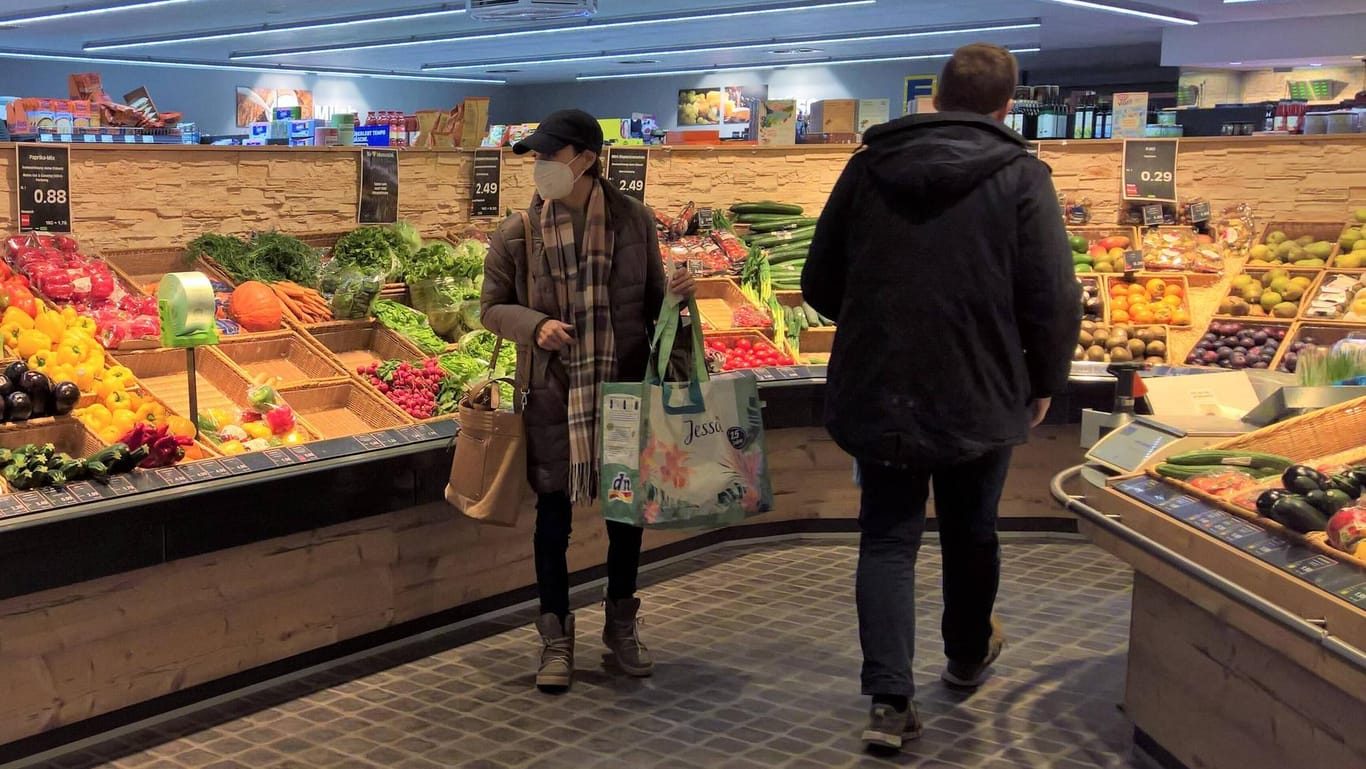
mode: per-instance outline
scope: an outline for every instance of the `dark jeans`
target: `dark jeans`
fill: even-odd
[[[947,658],[973,665],[986,657],[991,632],[990,621],[1000,577],[1000,554],[996,525],[998,509],[1011,454],[1008,448],[968,462],[929,471],[904,470],[861,464],[862,494],[859,520],[861,535],[856,587],[860,637],[863,655],[862,690],[867,695],[913,696],[912,664],[915,636],[915,566],[925,526],[928,492],[933,481],[943,563],[943,603],[942,632]]]
[[[538,495],[536,525],[534,537],[534,553],[541,614],[552,613],[562,618],[569,613],[569,578],[566,554],[570,539],[573,513],[570,499],[564,492]],[[612,601],[631,599],[636,592],[643,529],[612,521],[606,521],[609,543],[607,560],[608,596]]]

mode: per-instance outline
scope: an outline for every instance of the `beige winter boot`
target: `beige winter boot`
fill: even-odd
[[[548,613],[542,615],[536,623],[543,645],[539,669],[536,678],[536,687],[545,692],[563,692],[571,686],[574,663],[574,615],[569,613],[562,624],[555,614]]]
[[[603,642],[615,655],[619,667],[629,675],[637,677],[647,677],[653,673],[654,661],[648,649],[639,639],[637,618],[641,604],[639,598],[612,602],[610,598],[605,600],[606,618],[603,634]]]

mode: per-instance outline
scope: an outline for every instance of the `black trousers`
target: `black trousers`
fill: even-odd
[[[1000,548],[995,524],[1012,450],[1003,449],[962,464],[927,471],[893,469],[861,464],[862,499],[859,521],[862,534],[857,572],[856,597],[863,658],[862,682],[863,694],[913,696],[915,691],[910,668],[914,655],[916,608],[915,568],[925,526],[927,497],[933,483],[943,565],[943,610],[941,629],[947,658],[972,665],[985,658],[991,634],[990,621],[1000,578]]]
[[[566,553],[570,541],[573,512],[569,496],[564,493],[539,494],[534,539],[534,554],[541,613],[552,613],[562,618],[569,614],[569,577]],[[608,596],[613,601],[630,599],[636,593],[643,529],[612,521],[606,521],[609,543],[607,560]]]

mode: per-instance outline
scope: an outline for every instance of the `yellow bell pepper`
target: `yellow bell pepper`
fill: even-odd
[[[69,323],[69,330],[76,330],[86,334],[89,338],[94,339],[98,333],[98,326],[93,318],[86,316],[78,316],[73,323]]]
[[[131,411],[127,410],[118,410],[113,413],[110,426],[118,429],[122,435],[133,429],[137,421],[135,414]]]
[[[218,445],[218,449],[226,456],[233,456],[242,454],[246,452],[246,448],[241,442],[234,440],[225,441]]]
[[[52,341],[48,335],[35,329],[28,329],[20,333],[16,350],[20,358],[28,359],[39,352],[45,352],[51,349]]]
[[[166,420],[170,433],[179,437],[187,437],[191,438],[195,437],[197,432],[193,423],[189,419],[176,415],[167,415]]]
[[[295,430],[285,434],[282,438],[282,443],[288,446],[297,445],[304,442],[305,438],[299,431]]]
[[[83,394],[92,392],[95,386],[95,369],[87,365],[79,365],[73,370],[74,380]]]
[[[57,358],[60,363],[74,366],[83,363],[88,357],[90,353],[90,347],[84,342],[69,336],[62,336],[57,351]]]
[[[109,408],[102,404],[96,403],[82,410],[81,417],[86,423],[98,430],[110,424],[113,416]]]
[[[111,424],[102,428],[98,431],[98,435],[103,442],[107,444],[112,444],[117,442],[126,434],[126,430],[121,430],[117,427]]]
[[[136,418],[138,422],[144,422],[153,427],[158,427],[165,423],[167,416],[165,409],[161,404],[154,401],[149,401],[141,404],[136,411]]]
[[[8,307],[0,318],[0,322],[7,324],[12,322],[17,323],[24,329],[33,329],[35,326],[35,320],[25,312],[17,307]]]
[[[115,380],[124,383],[124,389],[136,383],[136,378],[131,370],[124,366],[119,365],[111,367],[105,371],[101,381],[108,383]]]
[[[0,325],[0,339],[3,339],[3,343],[5,348],[10,351],[17,349],[20,338],[24,330],[18,323],[12,322],[6,322]]]
[[[66,329],[66,324],[59,312],[47,311],[39,314],[35,321],[35,328],[45,334],[51,339],[55,340],[61,338]]]
[[[242,429],[246,432],[249,437],[256,439],[269,439],[273,433],[268,426],[261,422],[249,422],[242,425]]]
[[[67,326],[72,325],[77,318],[81,317],[74,307],[69,305],[61,309],[61,315]]]
[[[129,427],[131,428],[134,418],[131,408],[131,400],[129,394],[125,391],[121,389],[114,389],[103,395],[102,401],[115,415],[116,421],[121,413],[128,413]]]

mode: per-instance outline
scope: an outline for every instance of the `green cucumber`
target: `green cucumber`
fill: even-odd
[[[736,217],[736,223],[742,223],[751,225],[779,221],[788,220],[801,217],[790,214],[744,214]]]
[[[765,248],[776,246],[795,241],[809,241],[815,233],[815,226],[764,234],[750,239],[750,245]]]
[[[797,205],[780,203],[772,201],[759,201],[755,202],[742,202],[732,205],[730,210],[737,214],[785,214],[791,216],[802,214],[804,209]]]
[[[808,327],[818,328],[823,326],[819,314],[807,302],[802,302],[801,309],[805,318]]]
[[[1223,465],[1235,467],[1262,468],[1270,468],[1283,471],[1292,464],[1291,460],[1282,456],[1257,452],[1201,449],[1170,456],[1165,460],[1169,463],[1179,465]]]
[[[751,224],[751,233],[767,233],[813,226],[817,223],[817,218],[793,217],[765,222]]]

